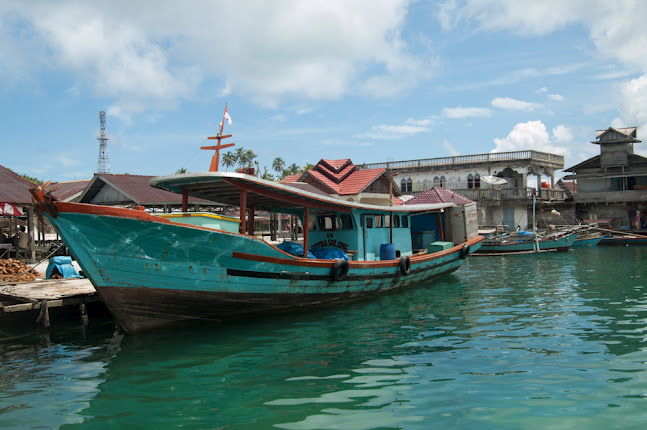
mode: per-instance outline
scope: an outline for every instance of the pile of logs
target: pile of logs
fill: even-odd
[[[18,260],[9,258],[11,259],[0,259],[0,281],[10,281],[14,282],[29,281],[33,281],[41,275],[38,272],[29,266]]]

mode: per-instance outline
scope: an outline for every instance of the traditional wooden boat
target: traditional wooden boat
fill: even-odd
[[[586,226],[578,226],[574,229],[578,234],[571,248],[582,248],[593,247],[597,246],[603,237],[601,232]]]
[[[548,236],[535,238],[531,232],[519,232],[494,236],[485,239],[481,247],[475,252],[479,255],[493,255],[557,251],[567,251],[574,243],[577,233],[571,232],[558,233]]]
[[[457,206],[450,204],[399,206],[370,206],[325,196],[244,174],[208,171],[153,178],[150,185],[179,193],[183,195],[183,213],[163,217],[140,210],[61,202],[42,189],[31,190],[33,195],[120,325],[127,331],[139,331],[180,322],[221,320],[229,317],[283,311],[371,296],[442,276],[457,270],[468,255],[478,249],[483,239],[477,233],[475,205]],[[259,210],[298,215],[304,227],[300,255],[293,255],[254,235],[254,213]],[[239,220],[186,211],[189,195],[241,208]],[[437,242],[422,244],[422,249],[412,249],[412,235],[419,231],[436,231]],[[323,248],[352,256],[350,260],[309,258],[309,253]]]
[[[601,240],[598,245],[601,246],[618,246],[641,245],[647,245],[647,236],[638,234],[611,234],[603,236]]]

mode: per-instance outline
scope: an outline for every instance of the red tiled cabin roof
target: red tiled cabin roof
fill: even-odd
[[[335,193],[339,195],[352,195],[357,194],[363,191],[377,179],[384,174],[385,169],[370,169],[360,170],[354,165],[350,159],[333,160],[321,159],[314,169],[307,171],[304,181],[308,182],[316,186],[327,189],[331,193]],[[393,191],[397,192],[396,186]]]
[[[427,204],[450,203],[462,204],[474,202],[472,200],[444,187],[434,187],[403,203],[406,205]]]

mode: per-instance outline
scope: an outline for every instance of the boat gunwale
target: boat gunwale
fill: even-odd
[[[235,251],[232,254],[233,258],[276,264],[284,264],[293,266],[314,267],[332,267],[337,260],[315,259],[308,259],[283,252],[279,250],[291,258],[284,258],[258,255]],[[417,264],[422,263],[447,256],[460,251],[465,245],[473,246],[483,241],[483,236],[478,236],[474,238],[448,249],[429,254],[415,254],[409,257],[412,264]],[[348,261],[350,268],[375,268],[394,267],[400,265],[400,258],[393,260],[366,261],[350,260]]]

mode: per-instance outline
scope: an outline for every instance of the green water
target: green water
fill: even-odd
[[[439,281],[383,297],[326,309],[216,325],[157,331],[143,335],[115,334],[110,320],[95,318],[84,332],[77,325],[56,323],[49,337],[37,334],[0,342],[0,428],[120,429],[124,428],[251,429],[569,429],[645,428],[647,417],[647,268],[647,246],[572,250],[565,254],[549,253],[536,256],[472,257],[459,271]]]

